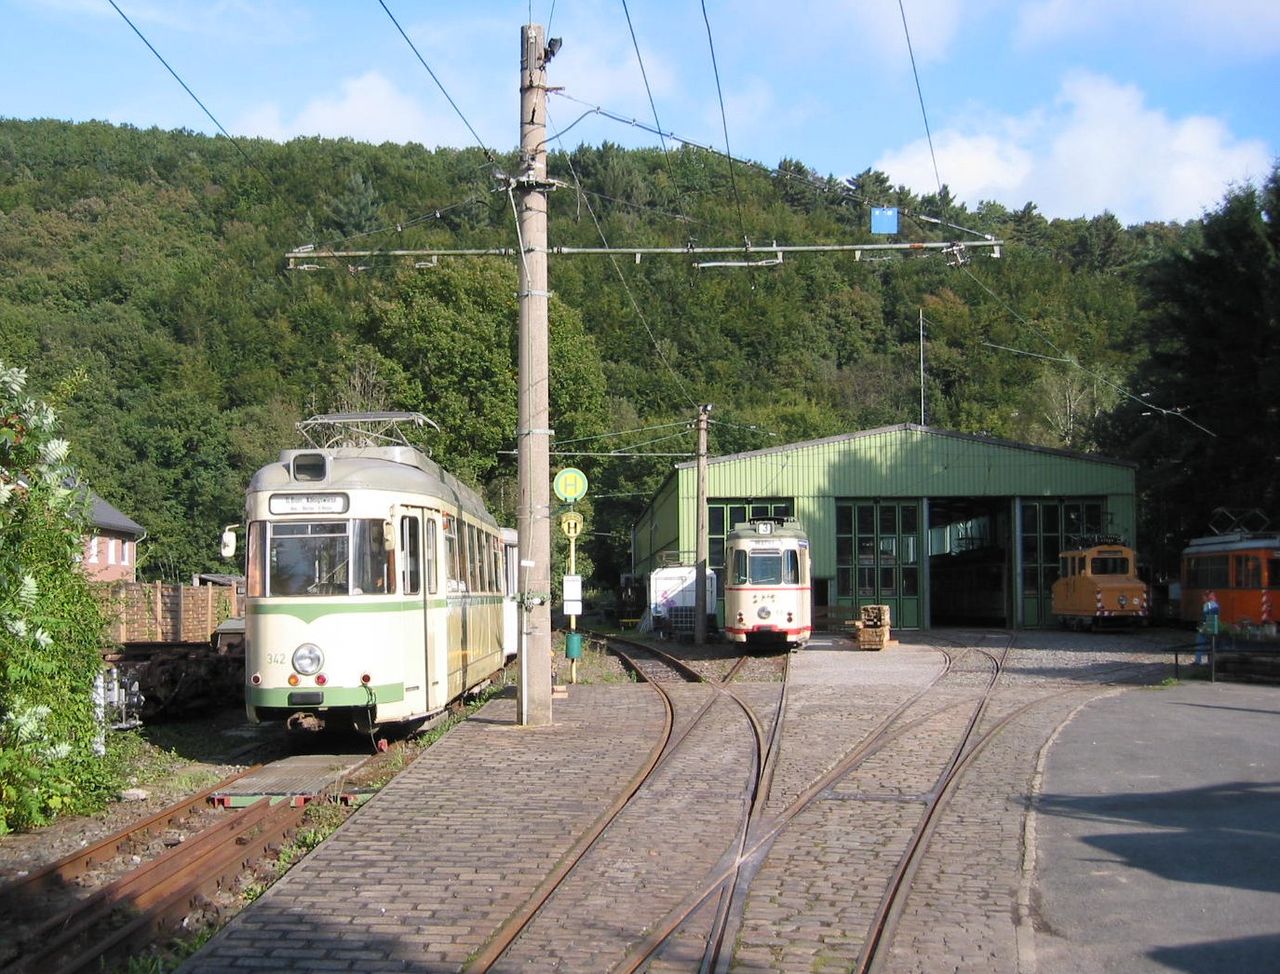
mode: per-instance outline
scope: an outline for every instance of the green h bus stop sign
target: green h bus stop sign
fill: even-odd
[[[560,470],[556,475],[553,481],[553,488],[556,495],[562,502],[573,503],[585,496],[588,486],[588,482],[586,476],[581,470],[571,467]]]

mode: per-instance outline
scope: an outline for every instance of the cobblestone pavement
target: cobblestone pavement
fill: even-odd
[[[642,765],[662,730],[662,707],[650,687],[574,686],[567,700],[556,700],[552,728],[518,728],[511,700],[496,700],[433,747],[185,965],[183,972],[254,970],[458,971],[518,908]],[[876,731],[887,717],[936,680],[927,703],[903,713],[920,721],[839,781],[762,846],[736,932],[732,971],[849,971],[938,771],[928,760],[956,740],[982,682],[982,661],[954,665],[945,678],[946,655],[979,633],[949,631],[944,634],[903,634],[901,645],[877,653],[857,652],[820,641],[793,657],[783,710],[782,743],[766,814],[776,816]],[[886,971],[1034,973],[1033,843],[1028,843],[1029,814],[1049,739],[1084,702],[1118,692],[1113,681],[1159,682],[1173,669],[1156,636],[1019,632],[983,727],[1016,716],[975,758],[941,814],[904,902],[886,959]],[[742,820],[747,751],[728,742],[743,729],[741,714],[721,701],[694,733],[695,745],[662,768],[618,830],[608,832],[588,855],[590,863],[528,927],[496,970],[593,971],[610,969],[639,935],[702,881],[732,845],[731,829]],[[649,964],[653,971],[698,970],[714,904],[711,900]],[[778,703],[778,684],[735,684],[767,722]],[[691,685],[677,688],[677,725],[709,689]]]

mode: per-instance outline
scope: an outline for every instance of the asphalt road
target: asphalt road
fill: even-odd
[[[1091,972],[1280,972],[1280,687],[1191,681],[1174,687],[1131,691],[1090,702],[1064,727],[1048,753],[1036,815],[1037,857],[1034,894],[1036,974],[1087,974]]]

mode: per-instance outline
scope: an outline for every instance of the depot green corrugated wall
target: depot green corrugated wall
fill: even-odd
[[[835,548],[822,539],[834,537],[835,501],[841,499],[976,497],[1028,498],[1067,497],[1101,498],[1106,508],[1110,529],[1132,541],[1136,533],[1135,465],[1127,462],[906,424],[711,459],[708,465],[708,498],[794,498],[797,515],[813,539],[814,576],[829,576],[835,572]],[[652,569],[661,551],[680,551],[691,561],[696,519],[696,464],[679,464],[635,525],[635,566],[641,573]]]

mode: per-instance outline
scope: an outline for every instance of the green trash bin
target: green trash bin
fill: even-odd
[[[565,638],[565,655],[567,659],[574,660],[579,659],[582,654],[582,643],[583,637],[581,633],[575,632],[567,632]]]

